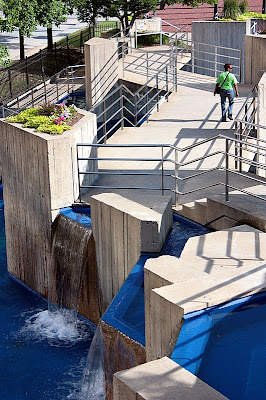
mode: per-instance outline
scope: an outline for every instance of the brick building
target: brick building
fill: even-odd
[[[180,27],[187,24],[189,25],[189,30],[191,30],[191,24],[193,21],[208,20],[212,20],[214,16],[214,6],[206,3],[198,7],[192,8],[194,7],[185,6],[181,4],[177,4],[169,6],[166,6],[164,10],[157,10],[156,15],[161,18],[176,26]],[[248,10],[251,11],[261,13],[262,9],[263,0],[248,0]],[[222,15],[223,5],[223,0],[218,0],[218,13],[220,17]],[[171,28],[165,24],[164,29],[166,31],[171,31]]]

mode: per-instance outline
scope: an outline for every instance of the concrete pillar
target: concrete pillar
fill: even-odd
[[[93,142],[96,136],[96,115],[79,110],[83,116],[72,128],[61,135],[51,135],[35,132],[30,128],[22,128],[22,124],[10,124],[0,120],[0,156],[3,172],[5,211],[8,271],[36,291],[47,298],[48,292],[48,278],[51,260],[51,224],[60,208],[72,205],[78,196],[78,185],[76,147],[76,143]],[[79,167],[84,171],[88,168],[97,172],[97,164],[87,162]],[[83,154],[91,154],[91,148],[86,148]]]
[[[118,66],[117,43],[116,41],[100,38],[92,38],[84,44],[85,69],[86,91],[86,102],[88,109],[89,109],[103,99],[117,82],[118,80]]]

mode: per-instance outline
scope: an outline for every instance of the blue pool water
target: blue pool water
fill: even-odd
[[[145,323],[144,300],[144,275],[143,268],[145,263],[148,258],[155,257],[168,254],[173,256],[180,257],[182,251],[187,240],[191,237],[208,233],[210,230],[200,225],[178,215],[174,215],[174,219],[173,226],[160,253],[146,254],[142,254],[138,262],[131,272],[124,284],[105,313],[102,319],[107,323],[136,341],[145,346]]]
[[[58,321],[61,339],[53,335],[56,325],[56,321],[51,321],[53,327],[45,333],[40,331],[43,326],[42,320],[37,321],[35,317],[37,313],[47,309],[47,302],[42,298],[25,287],[9,276],[6,267],[5,237],[4,230],[4,209],[2,192],[3,188],[0,184],[0,338],[0,400],[22,400],[26,399],[35,400],[65,400],[69,394],[76,390],[81,379],[86,358],[95,328],[89,321],[79,320],[78,325],[78,334],[75,330],[76,326],[62,325],[62,320]],[[46,315],[41,312],[41,316]]]
[[[265,400],[266,378],[265,372],[266,364],[266,294],[262,293],[233,301],[220,306],[214,307],[198,312],[187,314],[184,319],[184,323],[176,345],[171,358],[223,394],[231,400]]]

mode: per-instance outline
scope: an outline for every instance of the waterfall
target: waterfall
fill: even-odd
[[[79,305],[83,283],[83,277],[88,261],[88,253],[89,241],[91,234],[91,230],[61,214],[59,214],[54,222],[52,234],[53,238],[52,243],[52,271],[50,275],[49,290],[49,310],[53,310],[55,303],[60,309],[65,308],[72,310],[76,314],[79,309]]]
[[[91,230],[59,213],[53,224],[52,233],[52,245],[51,268],[49,275],[48,302],[48,310],[40,310],[26,317],[26,323],[23,329],[24,332],[44,339],[48,339],[50,342],[70,344],[80,341],[86,340],[88,332],[88,323],[77,316],[79,311],[92,322],[97,323],[99,319],[99,311],[98,306],[96,261],[94,243]]]
[[[103,349],[103,342],[101,328],[101,324],[99,323],[95,334],[90,347],[88,354],[86,365],[84,372],[83,377],[81,384],[79,400],[85,400],[89,399],[94,400],[106,400],[106,388],[104,368]]]
[[[51,271],[49,278],[49,311],[54,310],[55,306],[70,310],[75,314],[78,312],[96,324],[99,322],[100,317],[99,313],[98,294],[97,266],[94,240],[91,229],[59,213],[53,224],[52,235],[52,248]]]

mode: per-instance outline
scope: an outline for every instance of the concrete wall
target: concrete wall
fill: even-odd
[[[245,83],[254,85],[258,83],[262,75],[262,71],[266,71],[266,35],[247,35],[245,38]]]
[[[122,196],[111,193],[104,193],[91,197],[91,207],[92,227],[96,245],[96,252],[98,268],[99,292],[101,314],[103,314],[137,262],[140,256],[141,251],[151,252],[160,250],[172,225],[172,219],[171,198],[164,196],[139,196],[138,202]]]
[[[106,323],[101,320],[100,322],[103,347],[104,366],[106,383],[106,400],[113,400],[113,374],[122,370],[131,368],[141,364],[145,363],[146,359],[145,347]]]
[[[115,40],[109,40],[101,38],[92,38],[84,44],[85,71],[86,89],[86,102],[88,109],[89,109],[103,99],[118,80],[118,66],[117,43]]]
[[[250,33],[250,20],[246,21],[235,21],[231,22],[227,21],[200,21],[192,23],[192,42],[208,44],[241,50],[243,58],[245,47],[245,35]],[[213,69],[214,65],[210,60],[214,61],[214,56],[204,54],[198,51],[203,51],[210,52],[211,48],[208,46],[199,45],[195,44],[195,56],[207,61],[199,61],[195,60],[195,72],[212,76],[214,76],[211,71],[208,71],[208,67]],[[223,65],[228,62],[235,66],[240,64],[231,57],[239,57],[239,52],[225,49],[221,51],[223,55],[218,57],[217,60],[220,64],[218,69],[219,73],[224,71]],[[244,59],[242,58],[241,68],[242,70],[242,82],[244,78]],[[233,72],[235,75],[239,74],[239,69],[235,67]],[[238,81],[240,81],[239,76],[237,76]]]
[[[51,249],[51,224],[59,209],[71,205],[78,195],[78,182],[76,160],[76,142],[87,142],[95,140],[96,126],[95,115],[82,111],[84,116],[68,131],[61,135],[50,135],[42,133],[35,133],[31,128],[22,128],[22,124],[10,124],[0,120],[0,159],[2,160],[5,208],[7,251],[8,271],[36,291],[46,297],[48,285],[48,271],[50,267]],[[81,166],[84,170],[91,167],[87,162],[86,165]],[[92,166],[97,172],[97,163]],[[92,152],[90,148],[84,152]]]

